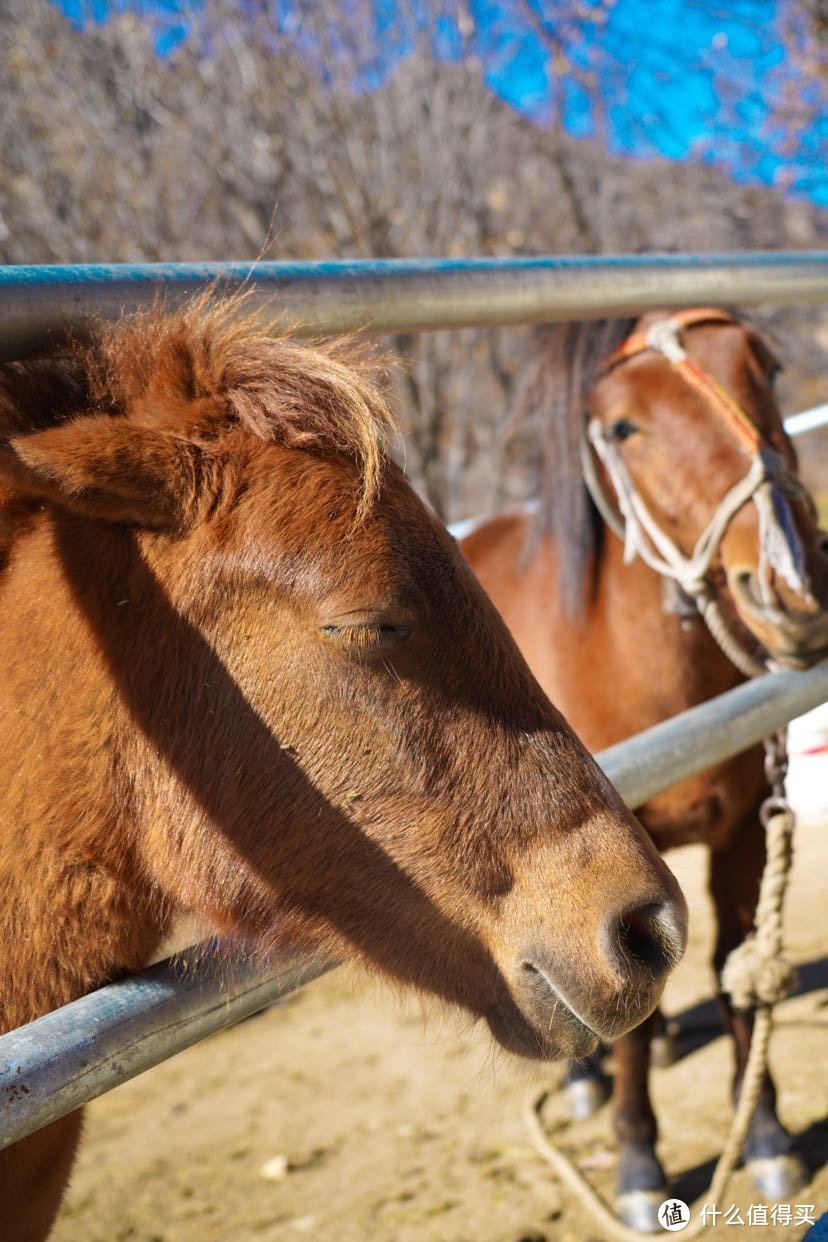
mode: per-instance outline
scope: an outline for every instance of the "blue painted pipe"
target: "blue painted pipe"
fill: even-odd
[[[67,328],[81,328],[91,315],[112,318],[150,302],[160,294],[171,303],[188,297],[215,283],[223,291],[251,288],[251,306],[267,307],[275,321],[312,335],[356,331],[393,332],[597,318],[700,305],[785,304],[828,300],[828,252],[746,252],[716,255],[583,256],[299,262],[89,265],[0,268],[0,358],[20,357],[58,339]]]

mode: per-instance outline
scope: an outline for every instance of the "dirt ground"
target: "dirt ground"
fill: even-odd
[[[340,970],[281,1005],[191,1049],[98,1100],[88,1109],[85,1142],[52,1242],[299,1242],[303,1237],[326,1242],[596,1242],[604,1236],[530,1149],[519,1115],[523,1094],[544,1077],[496,1053],[481,1030],[469,1031],[445,1018],[424,1022],[420,1010]],[[681,1023],[680,1060],[652,1076],[662,1135],[660,1150],[676,1194],[690,1202],[705,1191],[728,1119],[729,1048],[717,1023],[708,967],[711,920],[704,888],[705,854],[693,846],[669,858],[687,893],[692,915],[689,952],[669,988],[665,1009]],[[800,992],[781,1005],[772,1050],[783,1121],[797,1134],[815,1177],[793,1201],[828,1209],[828,1072],[828,964],[825,941],[828,901],[828,837],[823,823],[801,828],[786,925],[792,958],[800,965]],[[569,1124],[563,1096],[556,1092],[546,1108],[548,1130],[604,1193],[611,1193],[615,1161],[607,1107],[589,1121]],[[763,1202],[739,1171],[722,1207]],[[802,1237],[802,1228],[744,1226],[752,1235],[774,1240]],[[715,1239],[734,1236],[722,1222],[704,1235]],[[561,1072],[554,1066],[543,1073],[553,1085]]]

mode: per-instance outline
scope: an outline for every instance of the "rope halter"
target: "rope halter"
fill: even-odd
[[[618,444],[596,417],[590,420],[581,441],[582,468],[587,488],[603,519],[623,542],[625,564],[639,557],[664,578],[673,580],[694,602],[728,657],[748,676],[766,671],[766,664],[757,662],[726,630],[707,577],[732,519],[751,500],[758,512],[760,553],[758,579],[761,602],[766,607],[780,607],[771,582],[775,573],[802,599],[813,602],[803,549],[789,499],[792,495],[814,507],[809,494],[779,453],[763,442],[761,433],[738,402],[688,355],[682,343],[683,328],[701,323],[737,323],[729,314],[711,308],[676,313],[627,338],[604,362],[601,375],[646,350],[661,354],[688,385],[705,398],[733,432],[751,459],[747,473],[726,492],[688,557],[656,521],[636,486]],[[592,450],[602,463],[614,489],[616,508],[605,490],[594,460]]]

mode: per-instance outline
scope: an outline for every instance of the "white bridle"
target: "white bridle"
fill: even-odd
[[[760,442],[745,475],[727,491],[688,557],[655,520],[633,479],[617,441],[608,435],[598,418],[590,419],[581,440],[582,468],[586,485],[602,518],[624,543],[624,561],[629,564],[638,556],[663,577],[673,581],[693,601],[726,654],[746,675],[755,676],[767,670],[767,664],[757,662],[727,630],[707,578],[729,525],[737,513],[751,500],[756,505],[759,521],[760,562],[758,576],[762,605],[779,607],[771,576],[777,573],[803,600],[812,602],[803,549],[786,493],[811,500],[807,490],[788,468],[781,455]],[[686,363],[688,357],[681,343],[681,323],[671,318],[654,323],[646,335],[644,347],[660,353],[676,366]],[[606,491],[595,464],[592,449],[603,465],[615,493],[617,511]]]

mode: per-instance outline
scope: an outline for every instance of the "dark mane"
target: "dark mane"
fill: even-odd
[[[518,398],[518,418],[523,414],[534,428],[538,454],[538,511],[530,538],[530,551],[543,533],[554,538],[559,554],[559,590],[566,613],[574,620],[582,618],[591,589],[595,563],[604,528],[590,499],[582,478],[579,444],[582,425],[602,359],[623,341],[635,326],[636,319],[616,319],[544,327],[536,332],[538,347],[537,357]]]
[[[238,424],[259,438],[324,454],[339,453],[358,461],[363,477],[362,509],[375,495],[393,422],[377,382],[384,369],[375,352],[352,340],[317,343],[298,342],[267,327],[262,316],[245,311],[245,295],[220,300],[211,294],[169,313],[159,305],[112,324],[97,322],[84,339],[67,342],[56,355],[0,365],[0,439],[36,432],[87,414],[105,414],[159,424],[178,435],[195,440],[213,439]]]

